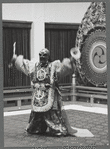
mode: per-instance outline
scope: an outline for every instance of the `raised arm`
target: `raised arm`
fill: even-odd
[[[35,68],[35,65],[36,61],[35,60],[31,60],[31,61],[27,59],[24,59],[23,55],[18,55],[20,56],[16,57],[15,63],[15,67],[20,71],[21,71],[27,75],[27,76],[31,74],[33,71],[34,73]]]
[[[57,80],[60,81],[61,78],[68,75],[72,75],[75,71],[76,67],[75,65],[75,61],[79,60],[79,59],[81,55],[81,54],[78,48],[73,48],[70,50],[71,56],[70,58],[64,58],[62,62],[60,62],[57,64],[56,75]]]
[[[55,76],[56,74],[56,78],[58,82],[60,81],[62,77],[64,77],[68,75],[72,75],[74,73],[75,69],[76,68],[74,63],[74,59],[70,58],[64,58],[62,62],[59,61],[57,64],[56,71]]]
[[[14,42],[13,47],[13,56],[11,60],[11,64],[10,62],[9,67],[10,69],[14,64],[15,66],[18,70],[23,72],[24,73],[28,76],[29,75],[33,72],[34,72],[35,68],[35,64],[36,62],[33,58],[31,61],[27,59],[24,59],[23,55],[16,56],[18,55],[15,54],[16,46],[16,42]]]

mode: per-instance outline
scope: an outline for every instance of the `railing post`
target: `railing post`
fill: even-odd
[[[21,109],[21,100],[17,100],[17,105],[18,109]]]
[[[91,94],[90,100],[91,106],[93,106],[94,100],[93,94],[92,96]]]
[[[76,94],[75,96],[76,90],[76,83],[75,74],[72,75],[72,79],[73,91],[72,101],[74,101],[75,103],[76,99]]]

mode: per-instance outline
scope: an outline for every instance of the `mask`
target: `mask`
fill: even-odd
[[[49,50],[45,48],[46,49],[42,49],[39,53],[40,63],[45,64],[48,62],[50,54]]]

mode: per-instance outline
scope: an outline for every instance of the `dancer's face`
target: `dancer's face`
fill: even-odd
[[[48,49],[42,49],[39,54],[40,62],[41,63],[44,65],[48,62],[49,58],[49,54],[50,54]]]

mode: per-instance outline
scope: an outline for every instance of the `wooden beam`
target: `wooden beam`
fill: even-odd
[[[2,99],[5,101],[13,101],[26,99],[32,99],[32,96],[24,96],[22,97],[12,97]]]
[[[14,28],[12,27],[17,28],[27,28],[31,29],[31,26],[32,22],[22,21],[11,21],[3,20],[3,28],[8,28],[6,27],[10,28]]]

